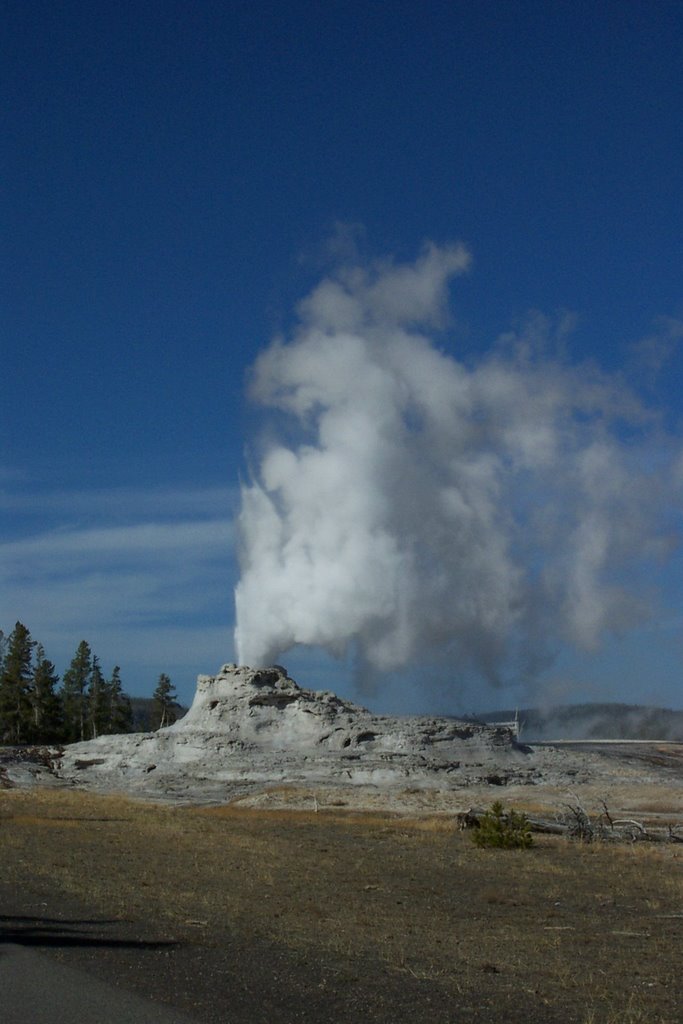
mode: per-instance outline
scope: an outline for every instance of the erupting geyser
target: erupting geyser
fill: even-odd
[[[574,365],[552,354],[547,322],[537,314],[520,334],[506,336],[475,363],[458,359],[437,346],[446,321],[449,283],[469,266],[465,247],[427,245],[414,263],[346,267],[321,282],[299,307],[299,323],[290,340],[277,340],[257,359],[250,396],[287,423],[287,439],[268,443],[252,481],[242,488],[240,578],[236,591],[236,646],[240,663],[267,666],[295,644],[318,645],[339,656],[352,649],[361,661],[380,671],[407,665],[425,652],[447,648],[457,664],[470,665],[494,682],[506,671],[534,671],[562,642],[592,649],[604,631],[628,628],[647,614],[635,582],[644,563],[667,548],[664,523],[677,481],[662,445],[653,459],[654,418],[620,376],[609,376],[592,364]]]

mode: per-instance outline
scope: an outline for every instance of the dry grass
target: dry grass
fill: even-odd
[[[530,851],[479,850],[443,816],[409,819],[375,813],[364,815],[333,807],[318,811],[173,808],[69,791],[14,791],[0,792],[0,849],[5,877],[20,886],[37,879],[57,892],[77,896],[102,912],[133,920],[151,916],[176,937],[215,946],[228,935],[267,937],[300,954],[359,972],[377,968],[448,988],[461,1008],[503,1022],[513,1006],[529,1006],[528,1020],[607,1024],[612,1021],[673,1024],[683,1003],[681,948],[683,935],[682,847],[581,845],[541,838]]]

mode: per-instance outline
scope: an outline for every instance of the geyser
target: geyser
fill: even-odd
[[[288,340],[276,339],[254,365],[251,396],[287,434],[265,443],[253,477],[242,489],[240,579],[236,589],[236,647],[240,663],[267,666],[296,644],[318,645],[339,656],[353,649],[362,662],[381,672],[405,666],[428,651],[447,650],[457,665],[469,665],[494,682],[505,672],[534,671],[564,642],[591,650],[605,631],[627,629],[648,614],[637,581],[646,562],[667,549],[665,521],[673,499],[672,461],[661,444],[654,458],[656,421],[621,375],[610,376],[592,364],[574,365],[552,354],[547,321],[535,315],[522,333],[504,337],[475,363],[462,361],[438,347],[446,321],[450,281],[469,267],[465,247],[427,245],[414,263],[344,267],[322,281],[298,308],[298,325]]]

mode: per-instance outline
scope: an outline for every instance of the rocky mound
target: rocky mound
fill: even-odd
[[[442,718],[400,718],[375,715],[363,707],[343,700],[330,691],[313,691],[302,688],[280,666],[259,670],[227,664],[223,666],[216,677],[200,676],[192,706],[184,718],[166,731],[165,735],[190,733],[217,734],[241,750],[275,751],[319,757],[332,753],[355,759],[370,755],[409,755],[417,752],[440,764],[448,764],[462,754],[462,743],[467,741],[494,747],[510,747],[511,736],[507,729]]]
[[[447,779],[457,776],[459,785],[475,779],[484,780],[499,771],[528,772],[528,756],[515,743],[509,730],[444,718],[378,716],[327,691],[312,691],[301,687],[279,666],[258,670],[230,664],[223,666],[216,676],[199,676],[194,702],[184,718],[172,726],[152,733],[104,737],[67,746],[55,763],[57,779],[90,788],[126,791],[163,798],[198,800],[223,800],[265,784],[346,784],[383,786],[414,785],[430,787],[448,785]]]
[[[199,676],[194,702],[184,719],[158,732],[102,737],[55,752],[51,782],[107,791],[122,791],[152,798],[189,802],[223,802],[274,785],[313,787],[371,787],[379,791],[406,789],[447,790],[478,784],[490,784],[579,781],[578,776],[589,770],[586,758],[580,759],[584,769],[577,770],[577,756],[519,746],[509,729],[449,718],[380,716],[327,692],[303,689],[279,666],[258,670],[227,663],[215,676]]]

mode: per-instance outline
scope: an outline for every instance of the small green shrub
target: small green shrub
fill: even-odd
[[[495,801],[481,820],[479,826],[472,831],[472,839],[476,846],[483,848],[514,849],[526,849],[532,846],[533,841],[528,820],[524,814],[511,810],[506,812],[501,801]]]

